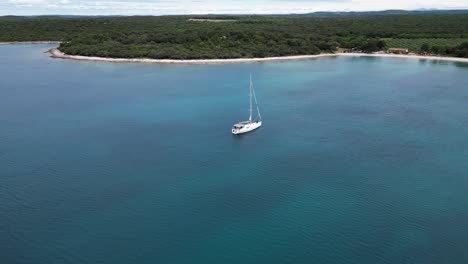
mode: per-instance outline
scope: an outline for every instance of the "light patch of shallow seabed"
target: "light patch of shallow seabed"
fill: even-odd
[[[6,263],[279,263],[466,263],[468,238],[468,161],[468,65],[459,63],[395,58],[337,57],[303,61],[210,65],[115,64],[52,59],[43,53],[50,45],[5,45],[0,47],[0,197],[0,232],[1,260]],[[253,75],[264,123],[260,129],[239,137],[230,133],[231,124],[248,116],[248,73]]]

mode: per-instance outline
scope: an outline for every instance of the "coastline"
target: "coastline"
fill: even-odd
[[[62,42],[58,41],[26,41],[22,42],[21,41],[17,42],[0,42],[0,45],[9,45],[26,44],[59,44]]]
[[[427,55],[429,56],[419,55],[411,55],[389,54],[377,54],[355,53],[338,53],[339,56],[343,56],[362,57],[378,57],[399,58],[404,58],[417,59],[426,60],[424,59],[431,60],[447,61],[456,62],[461,62],[468,63],[468,58],[451,57],[441,56],[435,56]]]
[[[318,58],[323,57],[334,57],[339,54],[327,54],[309,55],[289,56],[277,57],[255,58],[247,58],[225,59],[202,59],[186,60],[164,59],[135,58],[134,59],[124,58],[112,58],[96,57],[76,55],[68,55],[60,51],[56,47],[48,50],[50,57],[63,59],[82,60],[90,61],[111,62],[125,63],[132,62],[148,63],[163,64],[210,64],[233,63],[262,62],[278,61],[301,60]]]
[[[54,58],[78,60],[107,62],[117,62],[121,63],[130,62],[151,63],[160,64],[209,64],[232,63],[263,62],[281,61],[300,60],[312,59],[324,57],[335,57],[339,56],[360,57],[377,57],[400,58],[422,59],[457,62],[461,62],[468,63],[468,58],[447,57],[437,56],[410,55],[388,54],[377,54],[355,53],[336,53],[312,55],[286,56],[280,57],[252,58],[221,59],[204,59],[186,60],[164,59],[134,58],[135,59],[121,58],[115,58],[93,57],[74,55],[68,55],[60,51],[56,48],[53,48],[48,51],[49,55]]]

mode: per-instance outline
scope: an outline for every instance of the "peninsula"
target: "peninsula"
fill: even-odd
[[[171,63],[175,61],[235,60],[237,62],[248,59],[261,60],[281,60],[295,58],[312,58],[316,55],[348,52],[353,53],[369,53],[387,50],[391,48],[401,48],[415,54],[430,55],[468,58],[468,11],[396,11],[353,13],[317,13],[301,15],[265,16],[212,15],[208,16],[142,16],[120,17],[61,17],[57,16],[35,17],[0,17],[0,42],[37,41],[46,41],[59,42],[58,50],[53,51],[54,57],[76,56],[72,58],[102,60],[108,59],[137,61],[156,60]]]

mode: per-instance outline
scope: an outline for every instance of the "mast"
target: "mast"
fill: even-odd
[[[249,117],[249,121],[252,121],[252,77],[250,73],[250,96],[249,94],[250,100],[250,105],[249,114],[250,112]]]
[[[255,102],[257,110],[259,121],[262,121],[261,115],[260,113],[258,104],[255,92],[253,85],[252,83],[252,89],[253,95]]]

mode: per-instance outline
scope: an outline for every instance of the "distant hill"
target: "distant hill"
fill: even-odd
[[[468,14],[468,10],[433,10],[422,9],[418,10],[395,10],[375,11],[357,12],[353,11],[345,12],[316,12],[304,14],[298,14],[293,16],[320,16],[324,17],[329,16],[374,16],[397,15],[438,15],[461,14]]]
[[[323,11],[301,14],[274,14],[276,13],[268,14],[215,14],[217,13],[209,14],[187,15],[154,15],[157,16],[180,16],[203,17],[230,17],[234,16],[238,17],[255,16],[284,16],[307,17],[350,16],[374,16],[397,15],[438,15],[461,14],[468,14],[468,9],[456,10],[421,9],[413,10],[402,10],[394,9],[396,10],[372,11]],[[0,17],[4,17],[17,18],[21,17],[32,18],[88,18],[111,17],[127,17],[133,15],[71,15],[51,14],[49,15],[25,16],[8,15]],[[143,15],[147,17],[152,15]],[[139,14],[134,16],[140,16]]]

